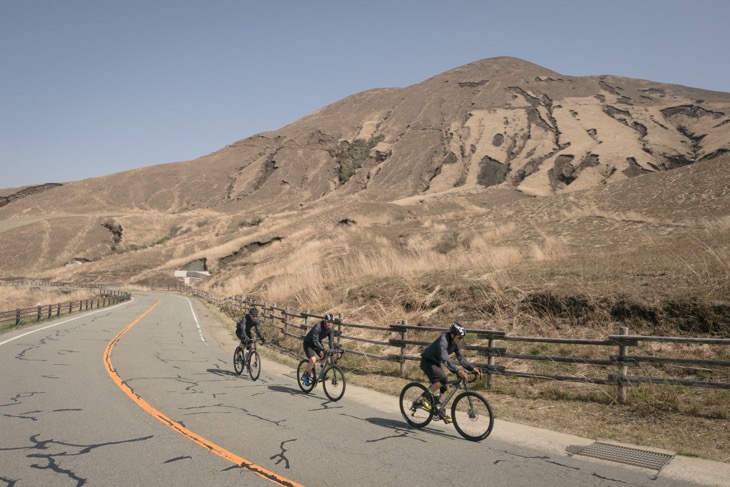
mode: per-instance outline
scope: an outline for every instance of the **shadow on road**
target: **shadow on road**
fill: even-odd
[[[207,369],[207,372],[220,376],[237,376],[237,374],[233,371],[222,369]]]
[[[276,392],[281,392],[291,394],[305,395],[307,394],[297,388],[283,386],[277,385],[270,385],[269,389]]]
[[[404,431],[414,432],[421,431],[427,433],[436,435],[444,438],[455,439],[459,439],[454,435],[448,433],[450,432],[429,427],[421,428],[415,428],[410,426],[403,420],[396,420],[387,418],[375,417],[371,417],[369,418],[364,418],[365,421],[374,425],[393,430],[397,432]]]

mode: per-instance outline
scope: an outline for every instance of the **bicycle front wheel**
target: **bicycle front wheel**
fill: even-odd
[[[433,417],[433,411],[429,399],[430,395],[427,388],[423,385],[417,382],[413,382],[406,385],[402,390],[400,394],[400,408],[403,418],[412,426],[418,428],[424,427],[430,423]]]
[[[304,374],[306,371],[309,361],[307,360],[301,360],[297,369],[297,382],[300,388],[303,392],[308,393],[313,389],[315,385],[314,381],[310,381],[309,386],[305,385],[302,379]],[[313,370],[311,375],[315,374],[315,370]]]
[[[244,352],[241,347],[237,347],[234,353],[233,360],[234,369],[236,374],[239,375],[241,374],[244,368]]]
[[[488,437],[492,430],[494,423],[494,417],[492,409],[487,400],[479,393],[472,391],[467,391],[456,397],[451,409],[451,413],[454,425],[459,434],[468,440],[473,441],[480,441]]]
[[[344,374],[341,368],[333,365],[327,368],[324,373],[323,384],[323,388],[326,395],[331,401],[337,401],[341,399],[345,392],[346,383]]]
[[[252,380],[255,381],[259,378],[261,370],[261,362],[260,357],[257,351],[252,351],[249,355],[247,365],[248,372]]]

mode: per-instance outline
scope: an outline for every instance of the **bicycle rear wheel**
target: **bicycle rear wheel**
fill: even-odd
[[[297,369],[297,382],[300,388],[303,392],[308,393],[313,389],[315,385],[314,381],[310,379],[310,386],[305,385],[302,379],[303,376],[306,371],[309,360],[301,360]],[[311,375],[314,375],[315,371],[314,369]]]
[[[244,368],[244,352],[241,347],[237,347],[234,353],[233,360],[234,370],[237,375],[241,374]]]
[[[322,382],[324,391],[327,397],[332,401],[337,401],[341,399],[345,392],[346,383],[344,374],[341,368],[333,365],[325,369],[324,378]]]
[[[480,441],[488,437],[492,430],[494,423],[494,418],[492,409],[487,400],[479,393],[472,391],[468,391],[461,394],[455,398],[451,409],[451,413],[456,430],[466,439],[472,441]]]
[[[261,370],[261,362],[260,357],[257,351],[252,351],[249,355],[247,365],[248,372],[252,380],[255,381],[259,378]]]
[[[418,428],[424,427],[430,423],[433,418],[433,413],[429,399],[430,395],[427,388],[423,385],[417,382],[413,382],[406,385],[402,390],[400,394],[400,408],[403,418],[412,426]]]

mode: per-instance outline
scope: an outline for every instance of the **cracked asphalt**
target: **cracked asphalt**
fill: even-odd
[[[231,361],[235,343],[230,334],[199,304],[183,296],[140,292],[131,303],[31,326],[0,335],[0,486],[163,485],[291,485],[324,486],[406,485],[615,486],[664,486],[727,485],[730,472],[727,464],[675,457],[660,472],[569,454],[570,447],[592,444],[591,440],[498,421],[491,436],[480,444],[463,440],[452,426],[434,423],[421,430],[411,429],[401,418],[396,398],[349,385],[342,401],[330,403],[319,386],[306,395],[298,388],[291,368],[263,359],[261,378],[254,382],[246,374],[234,375]],[[160,300],[158,304],[125,332],[114,345],[110,358],[125,387],[166,418],[156,418],[130,398],[111,378],[102,358],[111,341]],[[192,435],[206,440],[212,449],[191,440]],[[226,458],[217,450],[232,454]]]

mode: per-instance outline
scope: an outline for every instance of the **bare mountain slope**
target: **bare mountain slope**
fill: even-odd
[[[321,237],[322,232],[391,229],[397,244],[406,249],[416,234],[431,242],[438,234],[424,208],[454,217],[451,224],[459,228],[473,209],[492,204],[522,205],[537,211],[574,193],[591,194],[614,183],[697,163],[699,172],[706,164],[720,180],[710,182],[728,187],[726,153],[730,151],[730,94],[612,76],[568,77],[515,58],[501,57],[468,64],[409,87],[372,90],[347,97],[278,130],[243,139],[209,155],[190,161],[153,166],[65,184],[2,191],[0,198],[0,253],[4,260],[4,277],[37,275],[64,276],[95,280],[152,281],[170,276],[171,270],[193,259],[206,258],[212,268],[224,278],[258,262],[252,250],[285,247],[290,240],[307,241]],[[672,195],[655,196],[652,202],[660,205],[663,198],[691,201],[697,188],[683,192],[681,178]],[[646,189],[637,181],[639,193],[621,193],[627,206],[639,201]],[[62,267],[73,258],[92,262],[69,269]],[[723,200],[717,216],[727,215]],[[499,215],[500,220],[516,213],[508,211]],[[434,242],[447,252],[450,245]],[[672,177],[685,178],[685,170]],[[603,205],[616,202],[597,199]]]

